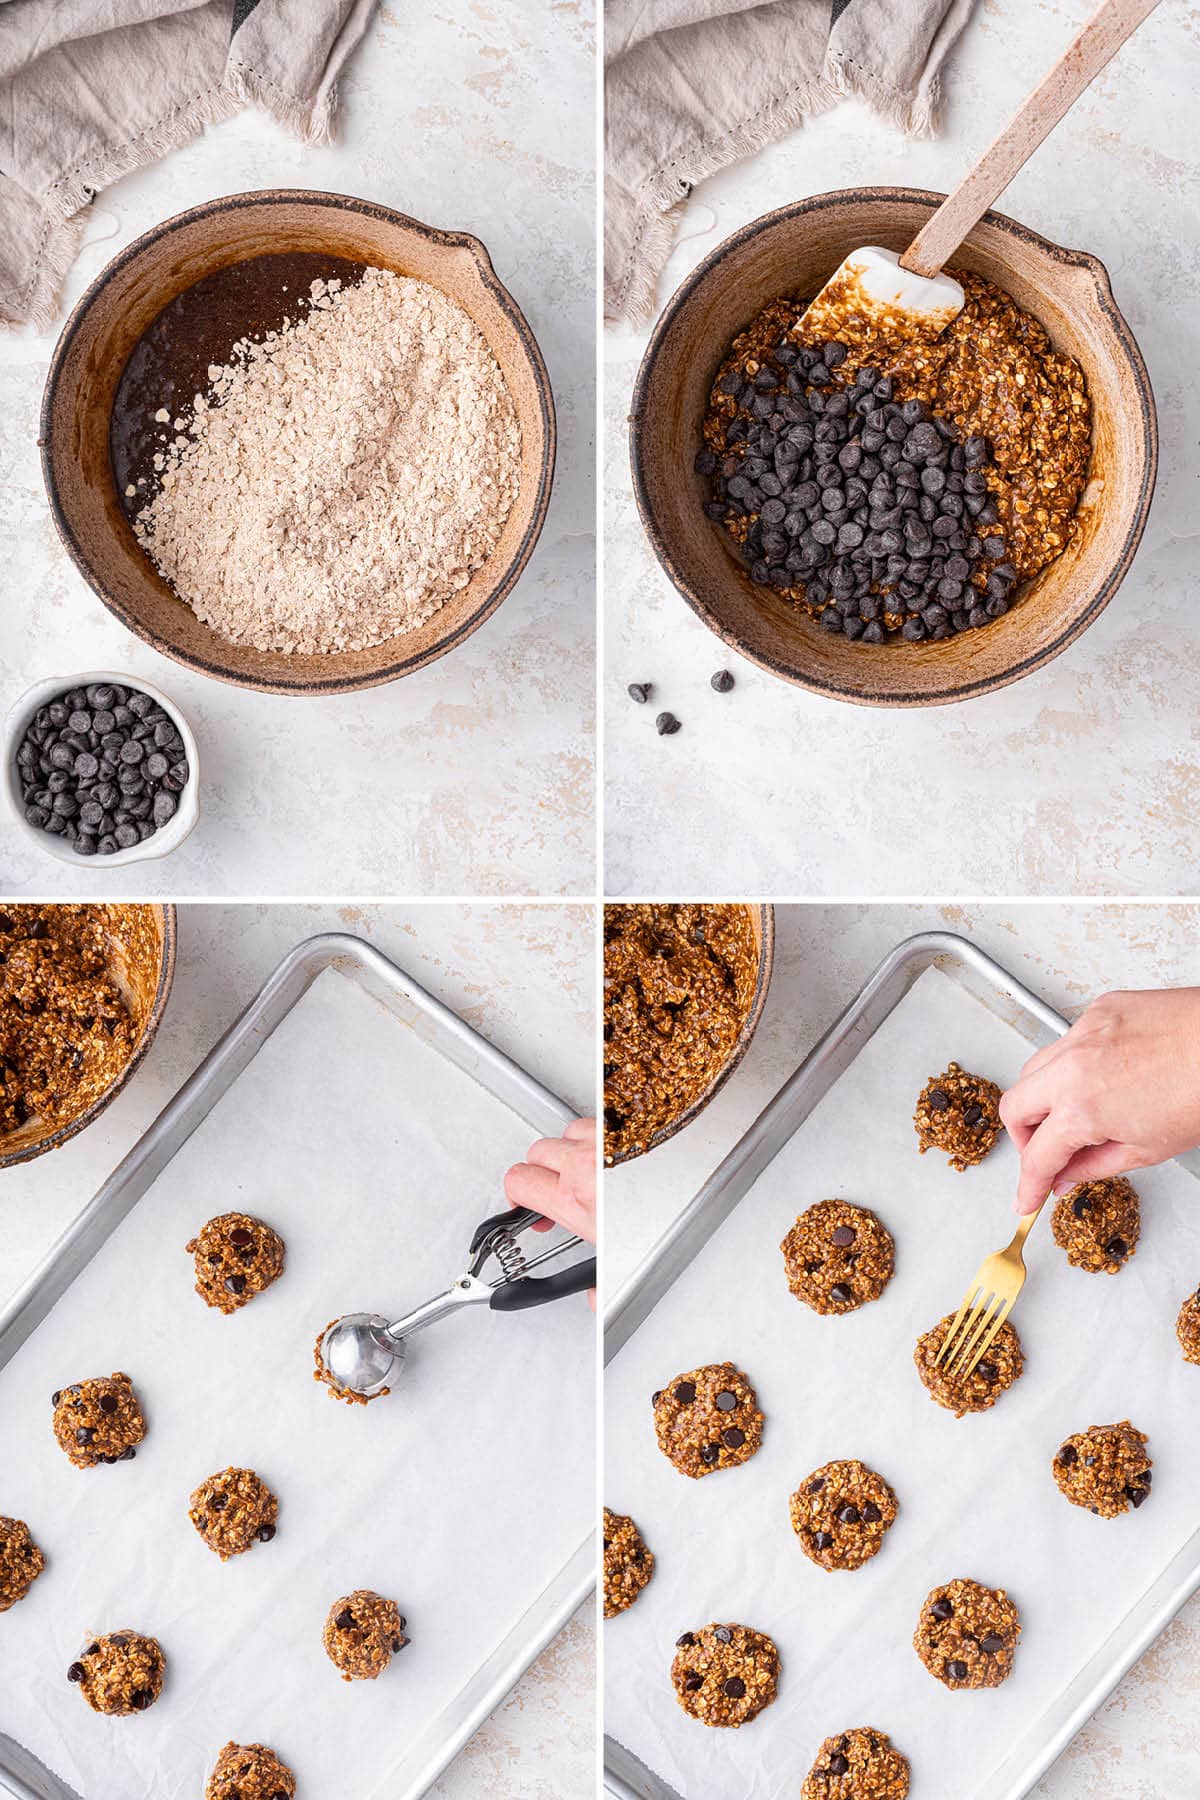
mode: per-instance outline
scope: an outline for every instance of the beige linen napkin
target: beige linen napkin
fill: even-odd
[[[9,0],[0,6],[0,322],[48,327],[57,312],[62,282],[75,255],[85,210],[97,191],[195,137],[206,126],[256,101],[305,142],[327,141],[336,107],[338,75],[367,28],[376,0]]]
[[[970,17],[972,0],[672,0],[607,0],[605,15],[605,316],[643,325],[654,312],[657,281],[671,250],[682,205],[694,185],[732,161],[752,154],[852,94],[909,135],[931,136],[944,59]]]

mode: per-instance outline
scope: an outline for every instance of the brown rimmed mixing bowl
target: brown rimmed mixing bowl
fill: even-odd
[[[990,624],[937,643],[866,645],[829,633],[769,589],[752,585],[723,528],[702,515],[706,483],[692,468],[712,380],[733,339],[765,305],[785,294],[814,294],[848,251],[865,243],[903,250],[944,196],[919,190],[874,188],[825,193],[765,215],[727,239],[687,278],[667,306],[651,338],[635,385],[631,417],[633,483],[645,531],[666,573],[695,612],[727,645],[788,682],[836,699],[877,706],[928,706],[993,692],[1048,662],[1078,637],[1105,608],[1129,568],[1147,519],[1157,466],[1157,427],[1152,390],[1137,343],[1114,301],[1106,271],[1096,257],[1059,247],[1001,214],[988,213],[952,260],[999,285],[1043,324],[1055,346],[1076,358],[1084,370],[1093,406],[1093,464],[1078,514],[1082,528],[1066,551],[1027,585],[1009,613]]]
[[[175,970],[177,943],[177,908],[172,904],[94,903],[92,910],[106,915],[110,974],[118,984],[138,1030],[130,1057],[108,1086],[88,1107],[67,1123],[51,1129],[34,1116],[15,1132],[0,1136],[0,1171],[55,1149],[89,1125],[105,1109],[137,1070],[154,1040],[166,1006]]]
[[[43,473],[54,520],[72,558],[105,605],[133,632],[161,652],[201,672],[243,687],[284,694],[318,694],[364,689],[413,672],[454,648],[486,621],[516,583],[538,539],[549,503],[556,443],[553,397],[543,358],[520,308],[496,276],[484,245],[468,234],[436,230],[383,206],[341,195],[297,190],[270,190],[217,199],[163,222],[122,251],[90,286],[68,319],[51,362],[40,419]],[[114,396],[129,356],[152,321],[180,292],[221,268],[260,255],[304,251],[349,258],[428,282],[461,304],[481,330],[507,382],[522,428],[521,489],[494,552],[467,585],[417,630],[364,650],[293,656],[230,644],[200,620],[159,575],[137,542],[120,504],[110,467],[109,428]]]
[[[762,1017],[773,970],[775,942],[775,910],[772,904],[739,903],[750,918],[751,929],[757,956],[757,971],[752,1002],[734,1043],[720,1069],[705,1089],[689,1107],[668,1124],[655,1132],[643,1148],[625,1151],[611,1159],[605,1158],[605,1167],[612,1168],[648,1153],[682,1130],[702,1113],[742,1061]]]

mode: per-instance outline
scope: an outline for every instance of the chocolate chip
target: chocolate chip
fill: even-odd
[[[954,1611],[953,1604],[948,1598],[943,1596],[934,1601],[930,1608],[931,1616],[940,1621],[944,1621],[953,1617]]]
[[[695,1635],[690,1632],[685,1632],[676,1641],[676,1647],[681,1648],[686,1647],[690,1647],[696,1643]]]
[[[715,1640],[723,1644],[727,1645],[732,1642],[732,1633],[729,1628],[722,1625],[714,1627],[713,1632],[713,1636]]]
[[[131,1696],[131,1704],[136,1711],[146,1710],[152,1702],[153,1696],[149,1690],[139,1689],[133,1692]]]
[[[813,1479],[808,1485],[807,1491],[811,1494],[815,1494],[821,1492],[824,1488],[826,1484],[826,1478],[819,1476]]]
[[[82,1446],[90,1445],[94,1441],[95,1435],[94,1428],[83,1426],[76,1428],[75,1441]]]
[[[56,1390],[52,1396],[52,1404],[55,1408],[58,1406],[62,1398],[62,1390]]]
[[[882,1518],[882,1512],[874,1502],[866,1501],[861,1510],[861,1517],[863,1522],[870,1523],[879,1522]]]
[[[691,1382],[681,1382],[674,1388],[674,1397],[679,1404],[686,1405],[693,1403],[696,1397],[696,1385]]]
[[[710,685],[717,693],[722,694],[728,693],[733,689],[735,682],[733,675],[727,670],[722,670],[713,674],[710,680]]]
[[[980,1648],[984,1653],[993,1654],[1004,1648],[1004,1639],[996,1633],[988,1633],[980,1641]]]
[[[277,1526],[267,1523],[259,1527],[256,1535],[259,1541],[265,1543],[270,1542],[276,1534]]]
[[[946,1666],[946,1671],[951,1680],[962,1681],[967,1680],[968,1672],[967,1665],[959,1660],[952,1660]]]
[[[68,1682],[75,1683],[81,1682],[85,1677],[86,1672],[82,1663],[78,1662],[73,1662],[69,1667],[67,1673]]]
[[[977,1367],[977,1372],[983,1381],[990,1383],[997,1379],[999,1372],[998,1366],[990,1361],[981,1361]]]
[[[707,1466],[715,1463],[719,1457],[719,1444],[709,1442],[701,1446],[699,1453],[701,1459]]]
[[[1136,1481],[1148,1487],[1152,1484],[1152,1472],[1149,1468],[1140,1473],[1135,1477]]]
[[[852,1227],[845,1225],[839,1225],[833,1230],[832,1240],[835,1245],[844,1248],[855,1242],[856,1232]]]
[[[246,1227],[234,1227],[230,1232],[230,1240],[232,1244],[239,1247],[249,1245],[253,1242],[252,1234]]]
[[[838,1283],[830,1289],[830,1299],[839,1304],[847,1304],[852,1298],[852,1291],[847,1285]]]
[[[840,1776],[848,1772],[850,1765],[845,1755],[836,1751],[830,1758],[828,1766],[829,1772],[834,1776]]]
[[[858,1523],[860,1519],[858,1507],[848,1503],[838,1511],[837,1517],[842,1524],[851,1525]]]
[[[336,1616],[335,1623],[339,1630],[346,1631],[352,1629],[355,1623],[353,1615],[349,1609],[344,1609]]]
[[[653,683],[635,683],[628,684],[627,692],[630,698],[638,704],[646,704],[653,690]]]
[[[1059,1452],[1059,1460],[1064,1466],[1071,1467],[1078,1461],[1078,1451],[1075,1445],[1068,1442],[1063,1445]]]
[[[681,730],[681,723],[671,711],[664,711],[657,715],[655,723],[658,735],[671,735]]]
[[[814,1547],[820,1552],[832,1547],[833,1542],[832,1534],[822,1529],[813,1534]]]
[[[656,1407],[662,1397],[662,1390],[656,1390],[652,1395],[652,1406]]]
[[[744,1681],[740,1677],[734,1676],[726,1679],[723,1684],[723,1691],[728,1697],[736,1699],[744,1697],[746,1690]]]
[[[728,1448],[735,1449],[742,1446],[745,1441],[745,1433],[737,1427],[729,1427],[722,1432],[722,1440]]]
[[[101,1411],[108,1415],[116,1414],[119,1403],[116,1397],[110,1394],[104,1394],[99,1399],[98,1403]]]
[[[247,1284],[246,1279],[243,1275],[236,1273],[226,1278],[224,1285],[226,1290],[236,1295],[241,1295],[245,1290]]]
[[[118,1460],[122,1461],[133,1460],[136,1454],[134,1446],[127,1446],[120,1454]]]
[[[717,1409],[726,1412],[735,1410],[738,1403],[736,1395],[729,1390],[721,1390],[715,1397],[715,1405]]]
[[[94,1641],[87,1648],[84,1652],[84,1656],[92,1656],[98,1654],[100,1649],[99,1643]]]
[[[1140,1507],[1149,1494],[1149,1490],[1144,1487],[1135,1488],[1127,1486],[1125,1492],[1135,1510]]]
[[[703,1677],[695,1672],[687,1676],[684,1683],[685,1691],[690,1692],[698,1691],[703,1685]]]
[[[963,1117],[964,1123],[969,1126],[973,1126],[979,1123],[983,1117],[983,1107],[973,1103],[964,1110]]]
[[[1119,1260],[1124,1258],[1127,1253],[1128,1247],[1126,1241],[1119,1237],[1113,1237],[1105,1246],[1105,1254]]]
[[[950,1103],[949,1097],[943,1090],[934,1088],[928,1095],[928,1105],[931,1110],[938,1113],[948,1110]]]
[[[228,1502],[228,1496],[223,1493],[216,1491],[210,1495],[209,1505],[212,1511],[219,1512],[226,1509]]]
[[[398,1637],[391,1640],[391,1649],[394,1654],[398,1654],[406,1644],[407,1640]]]

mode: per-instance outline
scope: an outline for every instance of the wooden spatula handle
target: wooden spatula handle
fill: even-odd
[[[1128,37],[1158,4],[1158,0],[1105,0],[1046,77],[1024,103],[967,176],[935,212],[900,259],[900,267],[928,278],[938,273],[992,203]]]

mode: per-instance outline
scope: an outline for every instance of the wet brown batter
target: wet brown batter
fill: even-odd
[[[247,259],[214,272],[180,293],[156,318],[133,351],[118,383],[110,423],[110,452],[114,481],[123,508],[131,521],[158,486],[153,456],[175,437],[174,420],[192,413],[196,396],[209,388],[208,367],[228,363],[234,345],[244,337],[261,338],[303,315],[302,298],[307,298],[312,281],[340,280],[344,285],[359,282],[367,265],[347,258],[311,252],[291,252]],[[165,423],[154,416],[165,408],[171,419]]]

